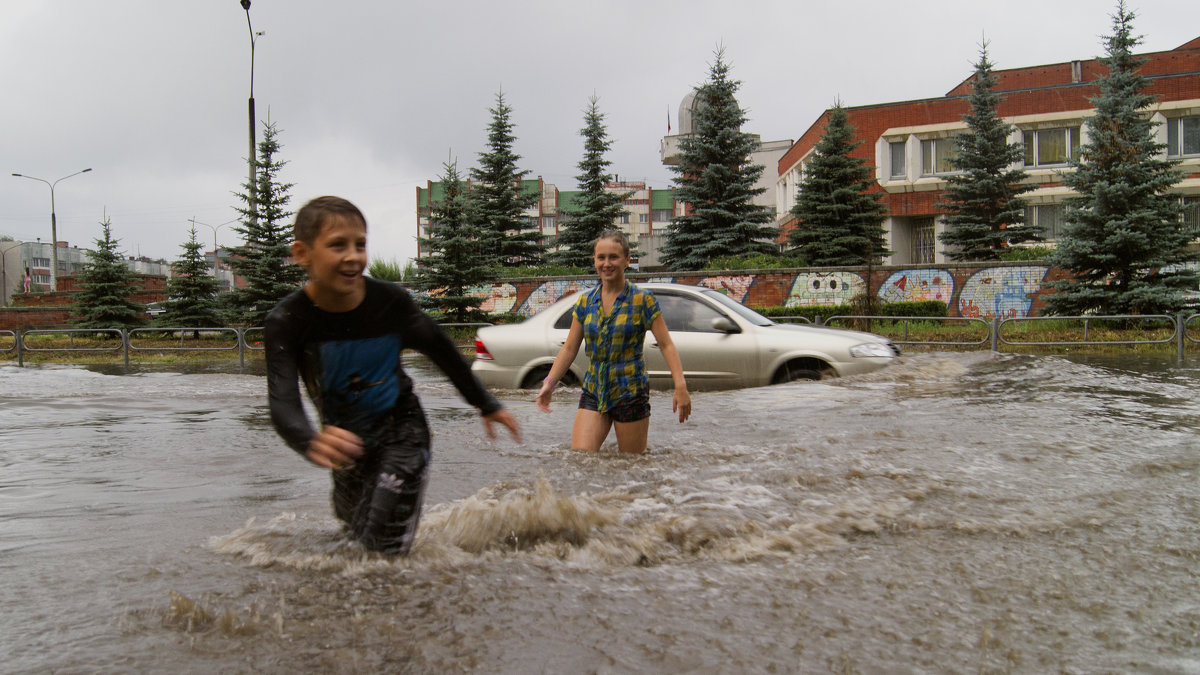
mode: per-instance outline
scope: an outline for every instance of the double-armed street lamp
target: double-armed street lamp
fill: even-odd
[[[56,225],[56,218],[54,202],[54,188],[57,183],[80,174],[92,171],[92,168],[87,168],[51,182],[44,179],[17,173],[11,174],[16,177],[22,177],[42,182],[48,185],[50,189],[51,199],[51,244],[50,291],[57,291],[58,251]]]
[[[220,228],[233,223],[240,222],[237,218],[215,226],[198,221],[194,217],[189,219],[193,226],[202,225],[213,230],[214,238],[214,265],[213,270],[214,278],[218,277],[218,254],[219,248],[217,242],[217,232]]]
[[[251,0],[240,0],[240,4],[245,11],[250,35],[251,53],[250,78],[250,93],[248,101],[249,141],[248,155],[249,181],[248,202],[250,218],[256,220],[256,196],[257,192],[256,177],[255,109],[254,88],[254,60],[256,40],[258,36],[264,35],[263,31],[254,32],[252,25],[250,15]]]

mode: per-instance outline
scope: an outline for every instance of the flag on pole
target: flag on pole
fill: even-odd
[[[670,108],[669,104],[668,106],[667,113],[667,125],[668,135],[670,135],[671,131]]]

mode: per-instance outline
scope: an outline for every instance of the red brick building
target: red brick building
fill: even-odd
[[[955,135],[967,130],[962,117],[968,110],[973,74],[940,98],[888,103],[847,108],[849,119],[862,143],[853,153],[875,167],[876,183],[871,189],[880,193],[889,213],[885,225],[893,255],[885,262],[898,265],[943,263],[946,259],[938,235],[943,231],[938,204],[945,187]],[[1083,120],[1094,113],[1089,100],[1100,93],[1095,81],[1108,71],[1097,59],[1088,60],[995,71],[997,91],[1002,97],[997,113],[1016,127],[1009,142],[1025,144],[1024,168],[1035,189],[1023,196],[1028,203],[1025,221],[1041,226],[1052,244],[1062,223],[1062,204],[1071,191],[1061,185],[1061,173],[1088,137]],[[1187,224],[1200,237],[1200,41],[1199,37],[1173,50],[1140,55],[1147,60],[1139,71],[1149,79],[1148,92],[1157,98],[1148,112],[1158,124],[1157,133],[1170,158],[1180,160],[1185,178],[1173,188],[1187,206]],[[789,215],[803,169],[824,130],[830,113],[826,110],[784,155],[778,165],[777,202],[778,224],[787,230],[795,223]]]

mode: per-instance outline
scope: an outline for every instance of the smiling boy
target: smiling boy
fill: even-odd
[[[487,436],[494,439],[493,423],[507,427],[515,440],[521,440],[517,422],[474,376],[453,343],[400,286],[366,277],[366,221],[359,209],[345,199],[327,196],[311,200],[295,216],[293,257],[308,273],[307,285],[283,299],[266,318],[265,329],[269,403],[272,423],[288,445],[317,465],[333,470],[333,509],[350,535],[370,551],[407,554],[417,528],[430,459],[430,432],[411,381],[401,366],[402,349],[415,349],[426,355],[446,374],[466,400],[481,411]],[[302,380],[321,420],[319,429],[313,429],[301,403],[298,381]]]

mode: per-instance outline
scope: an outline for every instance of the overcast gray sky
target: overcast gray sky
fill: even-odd
[[[456,157],[464,174],[483,148],[495,94],[502,88],[512,109],[521,167],[565,189],[575,189],[583,108],[595,92],[615,146],[609,156],[619,177],[668,188],[672,175],[659,163],[659,142],[685,93],[704,80],[717,44],[723,44],[750,120],[746,128],[768,140],[797,139],[837,97],[849,106],[941,96],[970,74],[984,34],[997,69],[1098,57],[1115,3],[1097,0],[758,1],[531,1],[398,2],[391,0],[253,0],[251,16],[256,32],[254,87],[258,117],[278,123],[294,209],[320,194],[339,194],[357,203],[369,217],[371,258],[403,260],[415,254],[415,188],[438,175],[447,157]],[[15,172],[53,180],[90,166],[94,171],[60,182],[55,192],[59,239],[90,248],[106,212],[125,253],[177,259],[193,218],[213,226],[235,218],[233,194],[246,178],[250,43],[245,13],[237,0],[0,0],[0,233],[22,240],[49,239],[50,190],[44,184],[8,175]],[[1195,0],[1130,0],[1145,52],[1172,49],[1200,35],[1200,3]],[[219,230],[222,245],[238,243],[231,225]],[[213,232],[200,226],[199,238],[211,248]]]

